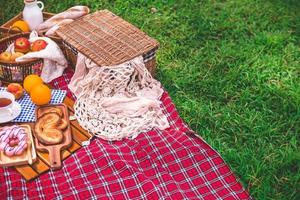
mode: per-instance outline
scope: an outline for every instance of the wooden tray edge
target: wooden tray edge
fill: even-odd
[[[34,163],[36,161],[37,157],[36,151],[35,149],[34,142],[32,134],[31,127],[29,125],[23,124],[22,125],[18,125],[20,126],[27,129],[27,135],[29,135],[32,145],[31,144],[31,149],[32,163]],[[12,162],[7,164],[4,163],[0,161],[0,167],[5,167],[18,166],[22,165],[29,164],[28,161],[28,157],[27,160],[23,160],[19,161],[19,163],[17,164]]]

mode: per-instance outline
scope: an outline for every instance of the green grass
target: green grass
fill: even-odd
[[[139,27],[158,40],[162,44],[157,56],[158,64],[158,78],[169,92],[177,106],[179,112],[185,121],[222,155],[244,185],[256,199],[300,199],[300,170],[299,140],[300,124],[300,17],[300,3],[296,0],[233,0],[229,1],[223,0],[218,1],[174,0],[165,1],[119,0],[112,1],[104,0],[99,1],[93,0],[71,1],[47,0],[46,5],[47,11],[54,12],[60,12],[73,5],[80,4],[87,5],[93,10],[107,8]],[[2,23],[18,13],[22,8],[22,2],[10,1],[9,7],[2,7]],[[158,13],[151,13],[152,6],[158,9]]]

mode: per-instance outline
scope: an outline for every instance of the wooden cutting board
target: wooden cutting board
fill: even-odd
[[[49,153],[47,151],[45,152],[36,151],[37,156],[36,160],[33,164],[29,164],[27,163],[23,165],[18,166],[14,166],[14,167],[19,174],[27,181],[29,181],[33,180],[43,174],[48,172],[50,169]],[[77,120],[72,120],[74,121],[70,121],[71,130],[72,134],[72,141],[71,146],[66,149],[61,150],[61,155],[63,161],[80,149],[82,145],[82,142],[87,141],[92,135],[82,128],[79,124]],[[66,97],[63,103],[68,106],[68,112],[70,116],[74,115],[74,108],[73,110],[74,101],[67,97]],[[17,124],[15,123],[6,123],[8,124],[4,124],[0,125],[0,127],[4,127],[2,126]],[[30,126],[33,131],[34,125],[34,123],[25,123]],[[33,136],[34,138],[34,133]]]
[[[27,133],[28,140],[30,141],[30,147],[25,150],[21,155],[15,156],[10,157],[5,155],[6,154],[2,151],[0,151],[0,167],[16,166],[21,165],[27,164],[31,164],[35,162],[37,158],[36,152],[34,146],[34,141],[32,135],[31,128],[29,125],[25,125],[25,124],[23,125],[18,125],[23,128],[24,128],[26,133]]]
[[[42,143],[35,137],[36,149],[39,151],[44,152],[48,152],[49,156],[50,168],[54,170],[56,169],[60,169],[61,167],[61,151],[71,146],[72,142],[72,136],[70,123],[69,118],[68,109],[66,105],[64,104],[58,104],[56,105],[52,105],[40,106],[36,108],[36,120],[40,117],[42,112],[50,108],[57,107],[55,108],[60,108],[63,112],[63,118],[68,122],[68,126],[67,127],[63,132],[64,137],[62,142],[58,144],[54,145],[46,145]]]

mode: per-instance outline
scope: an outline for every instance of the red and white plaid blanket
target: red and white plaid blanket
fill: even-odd
[[[97,138],[93,140],[89,146],[81,148],[63,162],[63,169],[56,171],[51,171],[30,182],[26,182],[13,168],[0,168],[0,199],[139,199],[231,199],[251,199],[248,193],[238,181],[235,176],[217,152],[210,147],[206,142],[189,129],[179,116],[168,94],[164,93],[162,99],[164,111],[168,117],[171,127],[164,131],[156,130],[140,134],[136,139],[113,142],[105,141]],[[55,88],[67,89],[67,85],[73,72],[69,70],[60,78],[51,83]],[[72,97],[72,93],[68,93],[68,97]]]

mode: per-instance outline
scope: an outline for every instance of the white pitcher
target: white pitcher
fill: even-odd
[[[27,22],[29,26],[31,31],[34,30],[36,30],[38,26],[42,23],[43,23],[43,15],[42,10],[44,9],[44,5],[43,2],[35,0],[24,0],[25,6],[23,12],[23,19]]]

